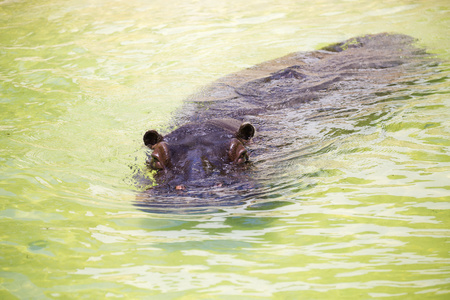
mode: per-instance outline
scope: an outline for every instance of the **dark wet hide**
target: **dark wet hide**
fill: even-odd
[[[137,196],[136,205],[142,210],[154,212],[201,212],[218,210],[222,207],[247,204],[259,201],[266,203],[283,193],[296,193],[309,186],[306,179],[317,175],[313,173],[300,173],[292,170],[309,158],[320,156],[339,147],[341,141],[353,134],[373,131],[378,123],[389,118],[401,105],[415,94],[425,92],[427,88],[426,80],[437,72],[437,61],[423,50],[415,46],[415,40],[409,36],[393,34],[379,34],[355,38],[316,51],[294,53],[224,77],[189,98],[177,114],[173,123],[177,127],[190,122],[201,122],[220,117],[232,118],[251,122],[258,133],[249,146],[251,165],[243,171],[229,173],[223,178],[206,178],[182,191],[176,190],[173,186],[161,184],[142,192]]]

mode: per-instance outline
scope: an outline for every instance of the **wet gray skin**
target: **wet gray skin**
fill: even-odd
[[[348,130],[337,131],[331,124],[350,114],[365,115],[359,124],[369,123],[380,117],[379,113],[371,110],[375,103],[388,100],[390,94],[399,93],[424,76],[424,71],[437,64],[423,49],[417,48],[413,38],[403,35],[383,33],[354,38],[316,51],[294,53],[227,76],[218,80],[187,99],[172,123],[177,129],[163,136],[154,130],[147,131],[144,136],[144,143],[150,149],[148,167],[156,171],[154,179],[157,186],[150,190],[164,190],[177,197],[197,189],[200,194],[221,187],[228,187],[227,194],[238,194],[231,190],[238,190],[243,198],[255,185],[251,183],[275,176],[273,170],[283,167],[283,162],[301,158],[298,149],[305,148],[313,141],[320,143],[356,131],[358,127]],[[248,159],[255,162],[257,172],[248,172]],[[209,199],[217,197],[208,193]],[[252,141],[257,129],[258,134]],[[243,182],[250,182],[246,187]]]

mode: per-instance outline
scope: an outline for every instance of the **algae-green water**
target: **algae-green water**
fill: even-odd
[[[40,1],[1,1],[0,9],[0,299],[437,299],[448,299],[450,292],[450,203],[449,114],[450,6],[448,1],[330,1],[166,1],[44,0]],[[222,76],[295,51],[309,51],[356,36],[381,32],[395,32],[411,35],[442,63],[431,70],[423,70],[424,78],[411,84],[401,97],[393,97],[380,108],[382,112],[354,134],[348,134],[325,151],[311,153],[288,164],[285,177],[265,178],[266,194],[247,197],[246,202],[197,213],[187,213],[174,209],[167,213],[141,211],[133,204],[139,192],[129,179],[135,166],[146,164],[142,136],[147,129],[154,128],[163,131],[169,127],[173,114],[188,96]]]

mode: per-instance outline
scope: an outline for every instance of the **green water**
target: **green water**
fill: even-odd
[[[449,100],[450,14],[448,1],[214,1],[104,1],[70,0],[66,1],[2,1],[0,8],[0,299],[353,299],[448,299],[450,292],[450,213]],[[308,51],[358,35],[384,31],[404,33],[419,38],[419,43],[444,62],[433,73],[411,88],[411,96],[391,101],[385,115],[367,124],[367,129],[347,136],[328,151],[308,155],[288,167],[289,188],[279,188],[279,180],[266,179],[268,186],[266,196],[249,198],[245,204],[221,208],[216,212],[197,214],[162,214],[141,212],[133,204],[137,191],[129,183],[130,167],[145,163],[141,135],[149,128],[166,129],[173,111],[180,107],[183,99],[221,76],[294,51]]]

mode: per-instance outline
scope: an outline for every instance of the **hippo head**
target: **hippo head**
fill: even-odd
[[[154,130],[150,130],[145,133],[143,139],[146,146],[153,150],[147,161],[148,166],[152,169],[157,171],[155,178],[159,186],[164,186],[178,190],[185,190],[192,186],[196,187],[219,186],[229,181],[235,171],[246,165],[249,157],[245,146],[255,134],[255,127],[247,122],[243,123],[234,119],[215,119],[199,123],[189,123],[164,136]]]

